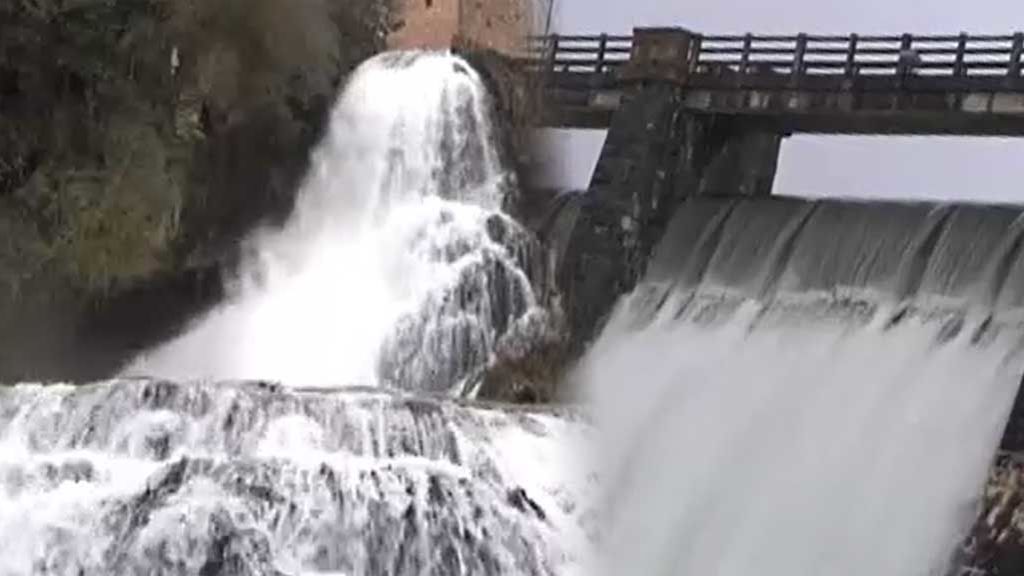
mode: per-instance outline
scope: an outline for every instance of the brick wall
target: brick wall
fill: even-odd
[[[450,47],[459,27],[459,18],[460,0],[399,0],[405,3],[402,9],[403,27],[389,37],[389,46],[393,49],[442,49]]]
[[[392,49],[447,49],[460,38],[476,47],[493,49],[508,53],[519,52],[522,48],[522,40],[532,28],[533,17],[531,8],[538,0],[400,0],[405,3],[402,10],[404,26],[392,35],[388,42]]]
[[[518,53],[523,47],[523,39],[531,31],[531,17],[528,0],[462,0],[463,7],[462,35],[475,46],[493,49],[509,54]]]

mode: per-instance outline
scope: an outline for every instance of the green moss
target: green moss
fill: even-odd
[[[192,253],[230,242],[266,214],[287,212],[291,192],[341,77],[361,60],[380,49],[390,24],[388,3],[375,0],[74,0],[14,0],[0,4],[0,141],[0,261],[5,289],[14,294],[27,279],[46,277],[82,294],[101,294],[183,268]]]
[[[16,301],[20,298],[23,285],[30,279],[40,274],[41,270],[52,258],[50,247],[45,243],[34,226],[20,215],[14,205],[7,201],[0,201],[0,300]]]
[[[176,237],[183,198],[180,181],[176,181],[163,142],[154,130],[142,124],[118,123],[110,127],[104,156],[105,166],[59,167],[45,169],[19,194],[27,205],[32,206],[36,221],[47,223],[48,233],[43,237],[50,268],[72,284],[90,291],[104,291],[119,284],[128,284],[151,276],[173,263],[171,248]]]

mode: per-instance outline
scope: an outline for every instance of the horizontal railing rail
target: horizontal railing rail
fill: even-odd
[[[609,73],[629,61],[631,55],[633,40],[631,36],[600,35],[588,36],[554,36],[532,38],[530,46],[537,64],[549,71],[591,74],[600,74]]]
[[[902,76],[910,74],[939,77],[1006,77],[1017,79],[1023,76],[1024,34],[1000,35],[964,35],[917,36],[913,35],[789,35],[693,35],[687,65],[691,75],[721,76],[785,74],[797,81],[803,76]],[[557,73],[596,74],[612,73],[630,60],[634,39],[629,36],[601,35],[554,36],[530,38],[531,63],[540,70]]]

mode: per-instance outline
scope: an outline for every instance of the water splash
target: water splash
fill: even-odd
[[[0,389],[0,575],[46,574],[399,575],[489,574],[547,576],[578,571],[591,538],[590,481],[575,464],[589,442],[590,426],[574,409],[526,410],[478,405],[422,392],[462,393],[498,351],[546,324],[542,288],[546,275],[533,237],[500,210],[511,183],[494,147],[483,84],[465,62],[448,54],[400,53],[382,55],[361,66],[334,108],[327,136],[316,151],[292,216],[284,228],[255,234],[228,300],[176,339],[136,360],[123,371],[180,380],[126,379],[80,387],[25,385]],[[277,380],[289,386],[232,383],[234,379]]]
[[[748,302],[729,318],[714,325],[695,323],[670,313],[645,319],[632,315],[640,307],[625,305],[588,355],[579,375],[597,409],[607,483],[604,573],[800,576],[897,576],[942,574],[978,511],[976,505],[1020,380],[1019,334],[1008,330],[990,337],[984,346],[972,340],[972,330],[962,330],[951,339],[937,325],[913,319],[888,327],[883,313],[868,325],[801,321],[761,324],[766,305]]]
[[[249,241],[246,260],[226,302],[173,341],[136,359],[124,373],[180,379],[272,379],[296,386],[389,384],[409,389],[453,391],[489,362],[497,341],[543,314],[535,286],[542,283],[534,238],[500,210],[507,191],[514,185],[501,163],[490,124],[486,91],[478,75],[462,59],[443,53],[386,53],[365,63],[355,73],[333,111],[327,135],[314,154],[294,212],[283,229],[261,232]]]
[[[587,540],[588,481],[572,464],[587,444],[589,425],[572,410],[506,411],[369,390],[305,391],[253,384],[186,385],[156,381],[117,381],[87,386],[19,386],[0,390],[0,575],[52,574],[224,574],[343,574],[354,576],[381,574],[570,574],[580,564]]]

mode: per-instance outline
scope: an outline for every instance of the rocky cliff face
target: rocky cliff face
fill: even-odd
[[[168,311],[168,318],[185,315],[217,295],[209,273],[232,259],[232,245],[258,222],[274,223],[288,214],[296,185],[340,81],[363,59],[383,49],[395,18],[388,2],[373,0],[229,0],[215,3],[190,0],[147,0],[121,4],[100,0],[16,0],[0,4],[0,239],[0,380],[95,376],[110,363],[78,346],[86,342],[113,349],[143,345],[148,337],[137,330],[161,319],[139,318],[137,312]]]

